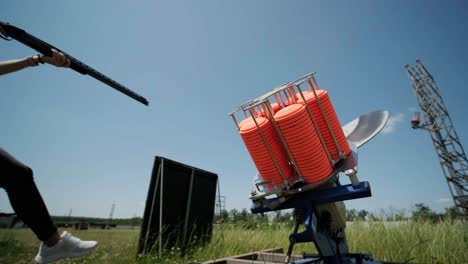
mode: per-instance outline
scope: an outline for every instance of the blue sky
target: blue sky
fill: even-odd
[[[417,104],[403,66],[420,58],[435,78],[462,142],[468,139],[465,101],[468,97],[466,67],[468,59],[468,4],[463,1],[162,1],[113,1],[10,1],[0,4],[0,19],[16,25],[64,50],[148,98],[151,106],[145,107],[95,80],[69,70],[43,66],[0,77],[0,145],[34,169],[36,181],[52,215],[65,215],[73,208],[73,215],[107,217],[112,203],[116,203],[115,217],[142,216],[154,157],[160,155],[218,173],[220,177],[221,191],[226,197],[227,209],[250,207],[248,197],[255,168],[231,120],[226,114],[247,100],[258,96],[278,85],[312,71],[318,71],[318,84],[329,92],[341,122],[345,123],[366,112],[382,109],[390,110],[392,116],[391,127],[359,151],[359,179],[371,182],[374,197],[347,202],[349,208],[377,211],[381,208],[410,209],[415,203],[424,202],[438,211],[451,204],[450,194],[427,131],[411,131],[409,121]],[[14,59],[36,54],[32,50],[16,42],[0,41],[0,59]],[[6,193],[0,191],[0,211],[11,211]]]

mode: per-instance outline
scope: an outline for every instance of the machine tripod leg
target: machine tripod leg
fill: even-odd
[[[289,238],[290,242],[286,256],[285,264],[289,263],[294,245],[295,245],[296,241],[295,235],[297,234],[300,225],[303,224],[307,216],[307,210],[302,208],[295,208],[293,212],[293,217],[295,224],[295,226],[293,232],[290,236]]]
[[[285,264],[288,264],[290,260],[293,248],[295,243],[295,239],[292,237],[290,237],[290,242],[286,256]],[[299,231],[298,230],[300,223],[298,222],[296,222],[295,227],[293,233],[294,234],[295,234]]]

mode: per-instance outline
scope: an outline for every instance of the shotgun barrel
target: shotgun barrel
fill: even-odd
[[[12,38],[37,51],[46,56],[52,56],[52,49],[59,51],[65,55],[70,61],[70,68],[84,75],[89,75],[98,80],[121,92],[143,104],[148,105],[148,101],[144,97],[129,89],[123,85],[103,74],[96,70],[70,55],[58,48],[53,46],[42,40],[28,33],[24,30],[7,23],[1,22],[0,21],[0,25],[3,29],[4,33],[6,33],[6,37]]]

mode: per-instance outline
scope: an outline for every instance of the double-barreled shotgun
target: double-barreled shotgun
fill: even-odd
[[[121,92],[147,106],[148,102],[145,98],[96,70],[75,58],[61,50],[30,34],[24,30],[7,23],[0,22],[0,25],[4,32],[0,32],[0,37],[10,41],[12,38],[37,51],[46,56],[52,56],[52,48],[64,54],[65,57],[70,60],[70,68],[84,75],[89,75],[98,80]]]

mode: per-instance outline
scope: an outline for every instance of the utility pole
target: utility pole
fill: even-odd
[[[225,209],[226,196],[217,195],[216,197],[215,204],[215,212],[218,212],[221,216],[222,211],[226,210]]]
[[[414,129],[424,129],[428,131],[431,137],[434,147],[436,151],[445,177],[456,208],[459,214],[466,218],[468,217],[468,161],[460,140],[456,132],[452,121],[434,80],[421,61],[417,60],[415,65],[406,65],[405,68],[418,103],[423,113],[423,117],[424,123],[421,124],[420,116],[418,111],[413,118],[411,124]]]
[[[112,204],[109,216],[109,224],[113,223],[112,222],[113,217],[115,209],[115,202],[112,203],[114,204]]]

